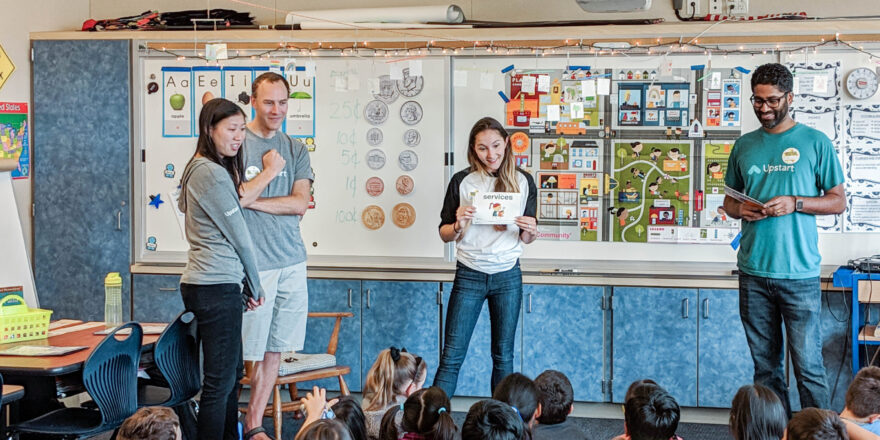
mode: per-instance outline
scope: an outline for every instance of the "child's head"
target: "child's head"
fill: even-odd
[[[785,439],[790,440],[848,440],[846,427],[837,414],[832,411],[815,408],[807,408],[802,410],[792,417],[787,426]]]
[[[496,400],[489,399],[477,402],[469,410],[462,426],[461,435],[462,440],[523,440],[526,431],[525,427],[519,415],[510,405]]]
[[[862,418],[874,417],[875,419],[880,417],[880,368],[873,366],[869,366],[862,369],[858,372],[847,390],[845,398],[845,407],[857,417]]]
[[[649,384],[635,387],[632,391],[632,395],[627,398],[624,408],[625,424],[626,432],[631,440],[668,440],[674,436],[678,426],[680,411],[678,404],[670,394],[658,386]]]
[[[445,392],[440,387],[432,387],[415,392],[409,396],[403,405],[403,413],[400,426],[403,431],[422,435],[433,440],[453,440],[457,438],[458,429],[450,414],[451,408],[451,403]],[[380,434],[380,439],[397,440],[399,434],[395,419],[402,407],[393,405],[384,415],[381,423]]]
[[[520,373],[512,373],[503,379],[494,390],[492,398],[510,405],[515,408],[520,415],[524,423],[528,425],[533,422],[535,417],[540,417],[541,413],[538,398],[538,391],[533,381],[526,376]]]
[[[131,416],[124,421],[120,427],[117,438],[121,440],[177,440],[182,438],[180,428],[179,419],[172,409],[165,407],[153,406],[155,407],[144,407],[139,409]]]
[[[302,428],[295,436],[295,440],[352,440],[349,431],[343,423],[335,419],[320,419]]]
[[[380,352],[376,360],[368,372],[363,392],[364,398],[369,403],[364,407],[364,411],[378,411],[384,409],[394,402],[397,397],[406,397],[421,388],[425,381],[428,368],[422,358],[406,352],[405,349],[398,349],[394,346]]]
[[[624,403],[632,397],[634,392],[641,387],[659,387],[659,385],[654,381],[650,379],[641,379],[635,381],[631,383],[626,392],[624,398]]]
[[[352,396],[340,396],[336,404],[331,407],[336,419],[344,424],[348,429],[352,440],[367,440],[365,416],[360,404]]]
[[[778,440],[783,436],[787,419],[786,412],[778,396],[770,389],[761,385],[746,385],[739,389],[732,401],[729,423],[731,433],[736,440]]]
[[[546,370],[535,379],[534,383],[538,391],[541,413],[537,419],[540,424],[545,425],[551,425],[564,422],[572,409],[573,399],[573,389],[571,384],[567,377],[561,372],[553,370]]]

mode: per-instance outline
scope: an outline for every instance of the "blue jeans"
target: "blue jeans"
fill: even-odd
[[[493,365],[491,385],[493,391],[502,379],[513,372],[513,355],[516,330],[522,302],[522,278],[519,261],[515,266],[509,270],[491,275],[471,269],[458,262],[457,269],[448,307],[443,350],[433,384],[443,389],[451,398],[454,394],[461,366],[466,356],[473,331],[480,314],[484,302],[488,297],[491,328],[491,350]]]
[[[202,344],[204,376],[200,400],[198,420],[198,440],[238,440],[238,398],[239,382],[243,375],[243,364],[241,334],[243,310],[242,306],[241,287],[236,284],[197,285],[181,283],[181,291],[185,308],[196,315],[198,334]]]
[[[802,408],[813,407],[829,409],[830,402],[822,351],[821,312],[821,288],[819,277],[795,280],[758,277],[739,273],[739,299],[740,315],[755,366],[754,383],[766,386],[776,392],[791,417],[789,397],[784,376],[784,362],[783,323],[785,327],[785,335],[789,345]]]

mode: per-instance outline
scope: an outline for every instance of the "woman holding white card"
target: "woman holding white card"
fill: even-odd
[[[532,243],[537,237],[537,190],[532,176],[516,167],[507,132],[497,120],[487,117],[476,122],[469,135],[468,152],[469,167],[455,174],[449,184],[441,213],[439,232],[444,242],[456,241],[457,257],[457,270],[447,312],[443,351],[433,385],[441,387],[450,396],[454,395],[460,368],[466,355],[472,334],[484,302],[488,299],[491,325],[492,389],[513,370],[514,338],[522,302],[522,278],[519,262],[523,244]],[[497,216],[497,202],[508,203],[503,216]],[[477,209],[484,204],[489,215]]]

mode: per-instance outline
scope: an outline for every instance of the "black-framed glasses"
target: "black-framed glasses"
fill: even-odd
[[[777,108],[780,104],[790,92],[786,92],[782,95],[777,97],[772,97],[765,99],[757,97],[753,95],[749,98],[751,102],[755,108],[759,108],[766,104],[771,108]]]

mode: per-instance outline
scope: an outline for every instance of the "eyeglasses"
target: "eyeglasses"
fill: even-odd
[[[789,92],[785,92],[782,96],[776,97],[771,97],[767,99],[758,98],[753,95],[749,98],[751,102],[755,108],[760,108],[765,104],[772,108],[777,108],[785,97],[787,96]]]

